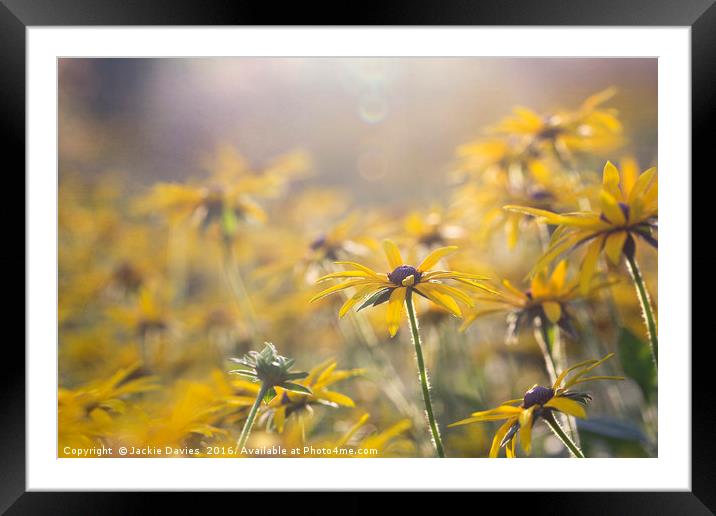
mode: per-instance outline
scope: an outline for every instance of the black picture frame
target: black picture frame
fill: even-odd
[[[31,26],[142,25],[458,25],[691,26],[692,121],[692,167],[713,170],[713,162],[706,162],[712,148],[716,111],[716,7],[713,0],[488,0],[388,2],[364,1],[359,4],[283,4],[195,0],[0,0],[0,93],[1,132],[8,181],[21,181],[17,170],[25,170],[25,30]],[[708,376],[713,373],[707,354],[711,344],[708,340],[692,347],[692,492],[667,492],[479,494],[481,507],[488,495],[499,505],[508,497],[511,509],[523,506],[532,512],[555,514],[710,514],[716,510],[716,475],[714,465],[714,390]],[[4,350],[4,388],[0,390],[2,421],[0,428],[0,509],[8,514],[124,514],[147,508],[145,499],[125,493],[49,493],[25,492],[25,353],[15,338],[6,340]],[[5,250],[4,260],[9,272],[25,266],[25,246],[21,252]],[[353,511],[370,510],[371,503],[362,495],[348,495],[340,502]],[[6,207],[6,229],[24,240],[25,228]],[[178,496],[178,501],[186,511],[202,503],[196,496]],[[291,505],[303,505],[303,496],[295,494]],[[24,178],[14,191],[25,190]],[[670,344],[691,347],[691,341]],[[5,299],[14,302],[13,293]]]

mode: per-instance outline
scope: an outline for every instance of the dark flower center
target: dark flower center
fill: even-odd
[[[555,396],[553,389],[540,386],[535,386],[526,392],[523,401],[523,408],[528,408],[534,405],[543,405]]]
[[[401,265],[394,270],[388,274],[388,279],[393,283],[397,285],[402,285],[403,280],[411,275],[414,276],[415,283],[418,283],[422,274],[415,267],[406,265]]]
[[[545,189],[536,189],[530,192],[529,195],[530,199],[537,202],[549,200],[553,198],[553,194],[549,191]]]
[[[315,239],[310,243],[310,249],[315,251],[319,249],[325,245],[327,241],[327,239],[325,235],[321,235]]]

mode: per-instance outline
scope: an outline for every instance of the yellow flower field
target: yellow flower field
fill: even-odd
[[[87,457],[653,457],[657,455],[658,289],[658,183],[656,136],[656,64],[650,60],[451,59],[262,59],[60,60],[58,457]]]

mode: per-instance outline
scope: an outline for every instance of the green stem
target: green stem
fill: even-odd
[[[545,366],[551,383],[555,382],[557,377],[556,368],[551,348],[551,340],[546,325],[543,320],[535,323],[540,326],[535,328],[534,335],[542,353],[545,361]]]
[[[248,321],[251,327],[254,339],[256,339],[258,334],[258,328],[257,317],[237,263],[236,262],[230,242],[224,240],[223,247],[223,264],[225,273],[227,277],[227,281],[233,292],[239,307]]]
[[[633,254],[627,256],[627,266],[636,288],[637,293],[644,317],[652,355],[655,365],[658,365],[658,341],[656,323],[653,309],[645,283],[636,259]]]
[[[266,394],[269,389],[267,388],[266,384],[262,383],[256,398],[249,412],[248,416],[236,445],[236,450],[240,453],[249,437],[260,405]]]
[[[579,448],[567,435],[563,430],[559,424],[554,418],[552,414],[550,414],[543,418],[548,425],[554,433],[563,443],[570,451],[574,457],[579,458],[586,458],[582,452]]]
[[[422,425],[424,421],[423,413],[413,404],[408,401],[404,394],[406,390],[404,383],[392,364],[383,347],[377,345],[378,339],[372,327],[365,318],[357,317],[356,313],[352,311],[345,315],[352,326],[353,333],[371,359],[376,365],[378,369],[378,378],[382,379],[378,383],[385,394],[402,414],[413,420],[416,427]],[[325,274],[340,272],[338,267],[324,264]],[[338,323],[337,328],[345,337],[346,333],[342,325]],[[351,296],[344,295],[346,300]],[[426,440],[421,445],[428,444]]]
[[[565,366],[561,350],[561,339],[559,335],[559,329],[556,325],[552,324],[545,318],[540,318],[537,323],[540,326],[539,331],[536,335],[544,356],[547,370],[550,378],[550,383],[555,383],[558,370],[563,370]],[[580,440],[575,421],[572,417],[566,414],[562,414],[562,422],[567,426],[570,436],[578,444]]]
[[[413,342],[415,347],[416,357],[425,408],[431,432],[438,457],[443,458],[445,457],[443,446],[440,435],[438,426],[434,416],[430,395],[428,377],[425,367],[419,330],[418,321],[415,311],[412,298],[412,290],[408,288],[405,303],[409,318]]]

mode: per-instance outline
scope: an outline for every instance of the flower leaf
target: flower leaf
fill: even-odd
[[[643,342],[626,328],[622,328],[618,343],[619,354],[623,369],[625,374],[633,379],[638,384],[647,400],[651,399],[654,396],[656,388],[656,373],[648,344]]]

